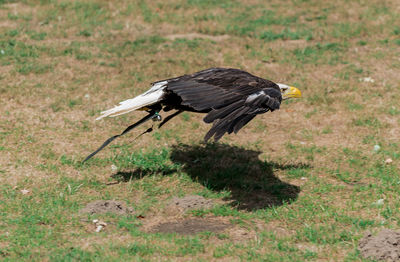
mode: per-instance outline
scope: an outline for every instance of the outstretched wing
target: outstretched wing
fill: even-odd
[[[260,78],[238,69],[211,68],[196,73],[192,75],[187,75],[173,79],[168,80],[166,90],[179,96],[182,100],[181,105],[189,107],[198,112],[209,112],[203,120],[207,123],[213,123],[213,126],[205,137],[206,141],[212,137],[217,141],[226,133],[237,132],[258,114],[264,113],[270,110],[278,109],[281,101],[281,95],[278,86],[273,82]]]

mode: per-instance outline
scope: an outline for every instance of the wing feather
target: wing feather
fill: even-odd
[[[279,88],[276,84],[270,81],[258,77],[241,70],[236,69],[214,68],[204,70],[191,75],[187,75],[169,80],[166,89],[176,94],[182,98],[183,105],[192,107],[194,110],[203,111],[207,109],[218,108],[242,99],[244,97],[268,87],[275,88]],[[215,102],[211,106],[210,102]]]
[[[247,114],[249,115],[244,115],[237,119],[235,121],[231,126],[229,130],[228,131],[229,134],[233,132],[236,134],[240,129],[253,119],[256,115],[257,114]]]
[[[217,109],[213,109],[213,110],[209,112],[203,120],[206,123],[212,123],[213,121],[217,119],[221,119],[225,117],[232,112],[238,108],[243,106],[244,102],[245,101],[241,100],[224,107],[218,110]]]

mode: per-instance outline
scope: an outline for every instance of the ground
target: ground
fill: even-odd
[[[383,229],[398,229],[400,222],[400,141],[400,28],[400,1],[243,0],[104,1],[100,0],[83,1],[32,0],[16,1],[0,0],[0,258],[9,261],[158,261],[162,260],[181,261],[196,260],[251,261],[357,261],[366,260],[359,251],[359,242],[367,230],[374,236]],[[202,144],[202,138],[210,126],[202,122],[202,116],[190,113],[183,114],[153,133],[134,139],[145,127],[121,138],[84,165],[80,161],[107,139],[143,116],[139,111],[116,118],[94,121],[101,111],[148,89],[151,82],[197,71],[210,67],[238,67],[261,77],[299,87],[304,98],[282,103],[281,110],[259,116],[236,135],[225,136],[218,144]],[[87,204],[98,200],[122,201],[131,212],[124,214],[80,213]],[[200,195],[215,205],[201,209],[180,209],[175,213],[168,212],[172,199]],[[108,223],[100,232],[95,232],[94,218]],[[180,223],[194,230],[187,234],[176,229]]]

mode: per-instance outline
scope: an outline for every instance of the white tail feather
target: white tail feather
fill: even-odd
[[[101,116],[95,119],[97,120],[101,119],[105,117],[113,117],[127,113],[156,103],[162,100],[165,94],[165,89],[167,81],[163,81],[154,84],[151,89],[140,95],[131,99],[126,100],[119,103],[120,105],[105,111],[101,112]]]

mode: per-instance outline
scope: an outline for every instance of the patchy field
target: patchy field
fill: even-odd
[[[384,228],[397,229],[400,225],[400,4],[397,0],[348,1],[288,0],[256,1],[201,0],[147,1],[0,1],[0,258],[9,261],[141,261],[236,260],[291,261],[315,260],[358,261],[364,259],[356,247],[367,230],[375,234]],[[83,166],[79,162],[105,140],[142,116],[140,112],[95,122],[99,112],[146,90],[151,82],[215,66],[240,68],[272,80],[293,85],[302,89],[304,98],[284,103],[279,111],[259,116],[238,134],[224,137],[219,144],[202,144],[202,138],[210,126],[201,122],[202,116],[186,113],[152,134],[133,140],[140,130],[121,138]],[[125,214],[82,214],[81,209],[94,200],[121,200],[134,211]],[[210,209],[171,209],[171,199],[199,194],[212,204]],[[97,234],[92,219],[104,221],[108,225]]]

